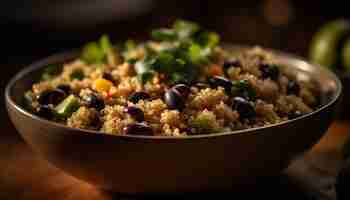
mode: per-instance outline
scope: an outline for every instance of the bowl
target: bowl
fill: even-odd
[[[332,121],[338,99],[341,93],[341,83],[333,73],[322,67],[308,63],[302,59],[285,53],[269,50],[274,52],[278,61],[285,66],[285,70],[295,75],[299,79],[315,82],[319,86],[321,106],[313,112],[295,119],[268,126],[224,133],[178,137],[144,136],[119,136],[103,134],[94,131],[72,128],[37,117],[24,109],[21,105],[23,93],[30,88],[31,84],[38,79],[43,68],[48,64],[61,63],[77,57],[77,52],[59,54],[37,62],[27,67],[16,75],[7,85],[5,93],[6,104],[9,115],[17,130],[28,144],[40,155],[58,168],[73,176],[88,182],[99,188],[126,193],[183,192],[190,192],[232,189],[236,185],[247,183],[259,177],[279,174],[293,159],[302,154],[316,143],[326,131]],[[242,50],[249,47],[226,45],[224,48],[234,51]]]

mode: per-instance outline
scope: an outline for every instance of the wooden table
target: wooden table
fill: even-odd
[[[71,200],[75,199],[84,200],[132,199],[138,198],[134,196],[126,196],[99,190],[88,184],[72,177],[53,167],[32,152],[26,144],[21,139],[13,129],[11,132],[0,137],[0,200],[10,199],[23,200]],[[292,163],[292,164],[281,177],[275,177],[267,181],[268,185],[264,183],[260,185],[263,189],[258,191],[264,191],[262,195],[269,195],[279,190],[284,192],[285,199],[308,199],[310,194],[319,195],[318,199],[330,199],[334,198],[334,194],[330,185],[333,181],[339,167],[341,158],[340,153],[342,145],[350,132],[350,123],[343,121],[336,121],[331,127],[327,133],[316,146],[302,158]],[[213,195],[218,196],[218,194]]]

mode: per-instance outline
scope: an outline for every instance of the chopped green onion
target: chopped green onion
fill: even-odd
[[[152,38],[156,40],[163,41],[172,41],[177,39],[177,34],[174,30],[165,28],[160,28],[162,29],[157,29],[152,31],[151,34]]]
[[[80,106],[78,98],[73,95],[69,95],[71,96],[66,97],[61,103],[57,105],[54,109],[56,111],[57,117],[61,119],[65,119],[71,116]]]

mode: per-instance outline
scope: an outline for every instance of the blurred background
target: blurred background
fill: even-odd
[[[262,0],[227,1],[215,0],[203,0],[199,1],[191,0],[164,1],[158,0],[22,0],[4,0],[0,8],[1,44],[4,59],[0,59],[0,64],[2,69],[0,82],[2,90],[9,79],[20,69],[38,59],[63,51],[81,46],[85,42],[96,39],[103,33],[108,33],[114,41],[123,40],[130,37],[142,39],[148,37],[149,30],[156,27],[169,25],[175,18],[182,18],[196,21],[206,28],[217,31],[221,36],[223,42],[258,45],[284,50],[306,57],[309,43],[312,36],[319,26],[326,21],[336,18],[349,16],[347,6],[340,3],[329,5],[330,1]],[[1,106],[1,124],[8,130],[13,129],[5,113],[4,106]],[[0,101],[3,105],[3,96]]]
[[[123,40],[131,37],[140,39],[147,38],[150,30],[155,27],[166,26],[173,22],[177,17],[196,21],[204,27],[218,32],[222,37],[222,42],[257,45],[279,49],[303,56],[306,56],[311,37],[320,26],[327,21],[341,17],[347,18],[350,14],[345,3],[324,1],[282,0],[247,0],[241,1],[225,0],[203,0],[199,1],[191,0],[164,1],[158,0],[28,0],[4,0],[0,7],[1,43],[3,59],[0,59],[1,73],[0,83],[2,91],[6,83],[17,71],[36,60],[66,50],[79,47],[85,42],[96,39],[103,33],[108,33],[114,41]],[[2,126],[7,130],[14,130],[9,122],[4,107],[0,105]],[[3,96],[0,101],[3,105]]]

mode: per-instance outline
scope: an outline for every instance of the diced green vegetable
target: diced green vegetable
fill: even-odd
[[[97,64],[104,63],[106,57],[104,51],[99,47],[98,43],[94,42],[90,42],[84,46],[82,52],[81,58],[86,62],[89,64]]]
[[[61,72],[61,66],[53,64],[49,65],[45,68],[43,73],[41,79],[46,81],[49,80],[50,80],[56,76]]]
[[[165,28],[160,28],[162,29],[157,29],[152,31],[151,34],[152,38],[156,40],[163,41],[171,41],[176,40],[178,36],[177,37],[177,33],[174,30]]]
[[[79,109],[80,106],[78,98],[73,95],[69,95],[71,96],[66,97],[61,103],[57,105],[54,109],[57,115],[57,117],[62,118],[60,119],[65,119],[71,116],[75,111]]]
[[[70,78],[73,80],[75,79],[80,80],[84,79],[85,76],[83,70],[78,69],[74,71],[70,74]]]
[[[251,86],[247,80],[238,80],[240,81],[235,81],[233,82],[233,86],[231,92],[233,96],[241,96],[250,100],[254,101],[256,98],[256,93],[255,89]]]

